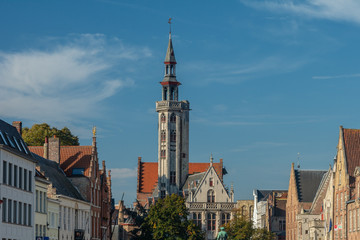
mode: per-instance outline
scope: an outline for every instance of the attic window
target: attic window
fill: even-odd
[[[209,186],[212,187],[214,186],[213,182],[213,178],[210,178],[209,181]]]
[[[16,144],[17,147],[21,152],[22,150],[16,138],[15,137],[14,135],[13,138]]]
[[[28,153],[28,152],[23,141],[20,139],[20,142],[23,148],[26,153],[27,155]]]
[[[0,130],[0,135],[5,145],[9,145],[8,144],[2,132]]]
[[[10,144],[14,149],[15,147],[15,146],[8,134],[6,132],[6,136]]]
[[[73,168],[72,171],[72,175],[84,175],[84,168]]]

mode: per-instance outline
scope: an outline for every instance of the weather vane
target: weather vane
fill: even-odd
[[[170,30],[169,31],[171,34],[171,22],[172,18],[170,17],[168,21]]]

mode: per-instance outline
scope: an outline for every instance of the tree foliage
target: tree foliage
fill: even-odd
[[[224,226],[227,233],[228,233],[229,239],[236,240],[274,240],[275,235],[271,232],[266,229],[255,229],[253,226],[252,221],[249,221],[244,218],[238,214],[236,213],[233,219]]]
[[[47,123],[43,123],[41,124],[35,124],[30,128],[25,127],[22,132],[22,136],[27,145],[32,146],[41,146],[44,144],[46,135],[47,136],[52,138],[55,134],[59,139],[60,137],[60,141],[61,145],[68,146],[79,145],[79,140],[77,136],[74,136],[71,132],[69,128],[65,127],[64,128],[60,130],[54,127],[50,127]]]
[[[158,200],[155,205],[152,206],[144,222],[141,227],[142,234],[141,239],[152,240],[182,240],[186,239],[191,240],[199,240],[204,239],[204,233],[190,220],[188,218],[189,213],[186,207],[184,198],[174,194],[170,195],[172,196],[168,196],[163,199]]]

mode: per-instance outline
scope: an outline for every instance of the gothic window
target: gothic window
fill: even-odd
[[[175,185],[176,183],[176,172],[174,171],[170,171],[170,183],[171,185]]]
[[[170,141],[172,142],[176,142],[176,130],[172,130],[170,134]]]
[[[169,65],[166,65],[166,72],[165,72],[167,76],[169,73]]]
[[[161,122],[166,122],[166,118],[165,114],[161,114]]]
[[[250,206],[249,211],[249,216],[252,221],[253,215],[253,206]]]
[[[161,132],[161,142],[165,142],[166,140],[166,132],[167,131],[163,130]]]
[[[213,231],[216,229],[216,214],[214,213],[208,213],[207,216],[208,230]]]
[[[222,218],[221,220],[222,224],[223,225],[229,222],[230,220],[230,213],[222,213],[221,219]]]
[[[165,198],[165,194],[166,196],[165,191],[166,190],[162,190],[160,196],[162,199]]]
[[[201,230],[201,213],[193,213],[193,221],[195,225],[197,225]]]
[[[211,203],[215,202],[215,194],[213,190],[209,190],[207,194],[207,202],[211,202]]]
[[[171,122],[175,123],[176,121],[176,116],[173,112],[170,117],[170,122]]]
[[[174,100],[174,88],[171,87],[170,90],[170,100]]]
[[[167,100],[167,89],[165,86],[163,89],[163,100]]]
[[[164,158],[166,157],[166,150],[161,150],[161,157]]]

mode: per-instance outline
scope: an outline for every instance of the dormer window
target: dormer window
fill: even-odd
[[[5,145],[9,145],[8,144],[2,132],[0,130],[0,135],[2,139],[2,141],[3,141]]]

